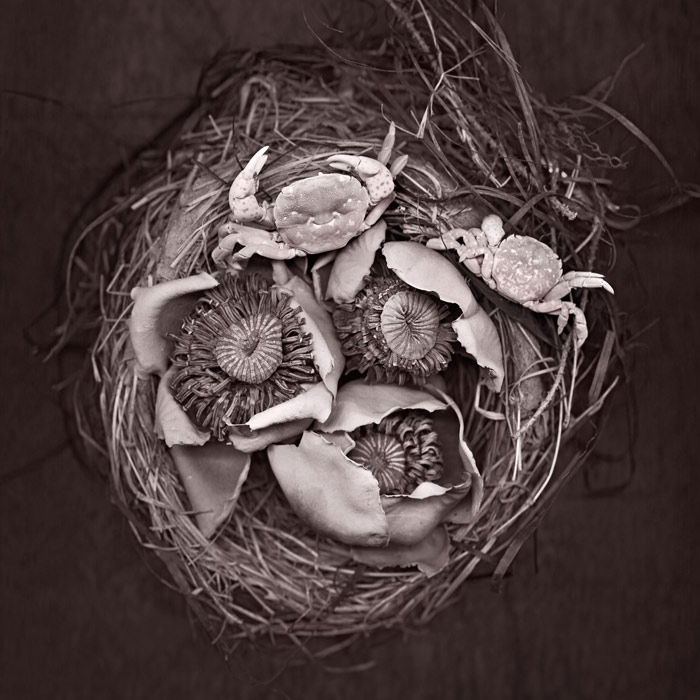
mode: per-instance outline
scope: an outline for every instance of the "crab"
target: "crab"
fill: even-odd
[[[456,250],[460,260],[469,270],[482,278],[487,285],[505,297],[537,312],[558,315],[558,333],[562,332],[571,316],[573,318],[576,346],[580,348],[588,336],[587,323],[583,312],[574,302],[563,300],[574,288],[601,288],[611,293],[615,292],[602,274],[585,271],[574,271],[563,273],[562,262],[555,252],[548,246],[535,238],[515,234],[506,236],[501,218],[496,215],[488,215],[483,220],[480,228],[452,229],[445,234],[427,241],[428,247],[445,250]]]
[[[391,124],[377,158],[341,153],[327,158],[327,165],[344,173],[324,173],[301,179],[283,187],[273,204],[258,201],[256,195],[260,173],[268,158],[266,146],[257,151],[233,181],[228,194],[232,220],[219,227],[220,242],[213,254],[215,263],[236,265],[255,254],[278,260],[333,250],[343,247],[347,242],[376,223],[394,198],[394,178],[405,165],[408,157],[402,156],[389,169],[387,165],[395,140],[395,126]]]

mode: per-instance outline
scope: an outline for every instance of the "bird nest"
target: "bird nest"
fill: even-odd
[[[456,599],[469,577],[486,573],[500,579],[551,503],[590,449],[602,408],[620,376],[619,339],[610,295],[601,289],[572,291],[572,297],[588,322],[588,338],[581,346],[572,321],[557,329],[557,314],[541,313],[511,299],[479,273],[480,256],[464,256],[466,241],[448,233],[478,229],[487,215],[497,215],[508,233],[539,240],[562,260],[565,270],[608,272],[614,259],[611,218],[619,209],[608,199],[607,172],[619,164],[591,139],[585,123],[597,113],[595,99],[583,109],[549,105],[524,83],[501,29],[485,6],[470,16],[449,0],[387,2],[388,32],[380,41],[358,45],[221,53],[203,75],[198,106],[132,164],[128,192],[114,184],[98,215],[83,231],[71,254],[68,285],[70,309],[65,332],[95,331],[85,375],[76,388],[76,424],[85,444],[107,456],[112,493],[142,544],[161,558],[174,582],[219,643],[228,651],[244,640],[287,641],[325,655],[374,630],[422,625]],[[415,567],[377,566],[353,558],[352,547],[311,528],[291,507],[269,467],[265,451],[258,451],[230,518],[211,535],[203,534],[171,455],[154,428],[157,379],[138,370],[129,333],[133,288],[218,270],[212,261],[229,215],[228,191],[232,181],[261,146],[268,146],[268,162],[260,176],[260,197],[274,199],[285,185],[315,174],[338,151],[377,157],[392,122],[397,126],[392,157],[406,156],[395,178],[395,198],[383,215],[387,240],[427,244],[458,271],[498,332],[503,352],[501,391],[491,390],[469,353],[459,352],[443,374],[459,413],[484,489],[469,519],[447,524],[450,560],[426,574]]]

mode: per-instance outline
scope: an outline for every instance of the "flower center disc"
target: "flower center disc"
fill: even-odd
[[[230,325],[227,330],[217,341],[213,351],[218,365],[230,376],[240,381],[251,384],[258,384],[269,378],[279,366],[283,358],[282,341],[282,322],[276,317],[270,314],[255,314]]]
[[[406,457],[401,443],[396,437],[384,433],[374,432],[357,439],[355,447],[351,450],[348,456],[354,461],[368,468],[377,480],[380,488],[380,493],[388,493],[401,489],[405,480],[406,466]]]
[[[388,347],[399,356],[409,359],[421,359],[434,347],[437,339],[440,317],[438,308],[432,299],[421,293],[409,291],[400,291],[390,297],[385,304],[381,314],[381,329]]]

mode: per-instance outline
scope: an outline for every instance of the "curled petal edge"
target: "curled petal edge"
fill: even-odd
[[[377,548],[363,547],[351,547],[351,554],[356,561],[381,569],[389,567],[410,567],[415,566],[428,577],[434,576],[449,563],[450,543],[445,526],[437,527],[423,539],[414,545],[400,545],[391,543],[384,547]]]
[[[447,404],[442,398],[424,390],[405,386],[382,384],[370,385],[360,380],[355,380],[343,385],[339,391],[332,411],[326,420],[316,427],[325,432],[345,431],[350,432],[361,426],[379,422],[384,418],[398,410],[411,409],[420,409],[432,412],[446,408]]]
[[[390,269],[401,279],[412,287],[437,294],[445,302],[457,304],[462,312],[462,316],[452,324],[460,343],[488,373],[487,385],[496,392],[500,391],[504,375],[503,354],[499,336],[495,326],[488,315],[477,302],[461,273],[450,261],[437,251],[413,241],[401,241],[385,243],[382,252]]]
[[[268,448],[268,457],[273,471],[290,504],[300,518],[318,532],[350,545],[376,547],[388,544],[389,540],[387,519],[382,508],[378,483],[369,470],[360,467],[346,457],[341,448],[327,440],[320,434],[307,431],[303,435],[299,445],[274,445]]]
[[[457,522],[468,522],[478,510],[483,496],[483,483],[472,454],[464,440],[464,424],[454,401],[445,395],[439,397],[442,409],[447,407],[457,414],[459,423],[458,450],[461,462],[460,477],[451,484],[420,484],[412,494],[401,496],[381,496],[376,478],[370,472],[346,457],[346,441],[326,438],[323,434],[306,431],[298,445],[270,446],[268,456],[274,472],[292,507],[302,519],[319,532],[347,544],[366,547],[380,547],[392,544],[401,547],[413,547],[430,535],[439,525],[455,516]]]
[[[212,536],[219,526],[228,520],[238,499],[243,484],[247,477],[251,460],[250,455],[245,454],[226,444],[210,442],[202,446],[175,445],[171,448],[170,453],[193,510],[196,524],[204,536],[208,538]]]
[[[326,290],[323,298],[331,299],[337,303],[348,302],[352,301],[365,285],[365,278],[369,273],[377,252],[386,239],[386,222],[380,220],[338,252],[331,270]]]
[[[205,272],[193,276],[162,282],[150,287],[136,287],[130,291],[134,304],[128,325],[131,341],[138,366],[141,371],[148,374],[164,374],[167,369],[171,343],[166,339],[166,333],[177,329],[183,318],[196,301],[197,295],[203,291],[216,287],[220,283],[211,275]]]
[[[155,432],[159,438],[163,439],[168,447],[172,447],[176,445],[203,445],[208,441],[211,435],[209,431],[203,431],[196,427],[184,410],[175,400],[170,389],[170,378],[174,372],[174,368],[169,368],[162,377],[159,382],[157,391],[154,422]]]

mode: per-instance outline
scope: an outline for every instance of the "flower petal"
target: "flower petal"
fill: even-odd
[[[323,421],[329,416],[333,405],[333,395],[323,382],[319,382],[308,386],[300,394],[288,400],[254,415],[245,425],[252,430],[260,430],[276,424],[307,418]]]
[[[420,409],[428,411],[437,411],[447,407],[447,402],[424,390],[397,385],[381,384],[369,385],[359,379],[347,383],[339,390],[333,410],[327,420],[318,427],[327,432],[345,431],[349,432],[361,426],[379,422],[385,417],[398,410],[409,409]]]
[[[445,527],[436,527],[423,539],[413,545],[400,545],[391,543],[385,547],[353,547],[351,551],[353,558],[357,561],[377,568],[417,566],[419,570],[430,577],[436,574],[448,564],[450,543]]]
[[[330,251],[320,255],[313,264],[311,268],[311,274],[313,291],[316,298],[322,301],[326,299],[326,293],[332,265],[337,255],[338,251]],[[308,260],[308,258],[301,258],[304,260]]]
[[[232,445],[243,452],[249,453],[265,449],[272,444],[285,442],[300,435],[312,422],[313,418],[303,418],[272,425],[266,428],[252,431],[243,426],[233,428],[229,431],[228,438]]]
[[[329,314],[316,300],[310,287],[298,277],[291,277],[285,282],[279,273],[276,278],[281,281],[280,286],[292,293],[294,303],[298,304],[305,318],[306,329],[312,336],[314,357],[322,382],[310,385],[295,397],[254,415],[245,425],[252,430],[260,430],[276,424],[308,418],[324,421],[330,413],[340,377],[344,367],[344,357]]]
[[[488,371],[487,386],[496,393],[500,392],[504,377],[503,355],[499,337],[494,324],[486,313],[482,310],[468,318],[463,315],[451,324],[462,347],[476,359],[477,363]]]
[[[163,374],[167,368],[170,351],[170,343],[167,339],[167,333],[177,331],[184,316],[191,310],[201,292],[217,286],[219,282],[208,273],[201,273],[194,276],[160,283],[150,287],[135,287],[131,293],[134,304],[129,323],[129,331],[137,362],[141,370],[147,373]]]
[[[444,473],[439,482],[443,485],[453,485],[459,488],[468,485],[468,492],[449,514],[447,521],[465,524],[471,522],[480,508],[484,493],[483,479],[477,468],[475,459],[466,441],[464,434],[465,428],[462,414],[453,399],[443,392],[433,389],[442,397],[452,410],[434,414],[433,419],[433,427],[438,434],[443,452]],[[411,496],[416,496],[417,488]]]
[[[384,241],[386,232],[386,222],[380,220],[338,252],[329,277],[327,289],[323,298],[327,299],[331,298],[337,303],[352,301],[360,290],[364,287],[364,281],[374,261],[376,253]]]
[[[412,546],[417,544],[443,522],[448,521],[467,523],[472,520],[480,505],[483,495],[483,480],[477,469],[473,455],[464,438],[464,422],[456,403],[447,395],[434,388],[429,388],[441,399],[446,410],[435,412],[431,417],[434,429],[438,434],[442,452],[444,469],[443,474],[438,483],[421,483],[409,496],[382,496],[382,502],[389,524],[390,543],[399,545]]]
[[[390,542],[394,544],[410,546],[415,545],[425,538],[439,525],[444,522],[462,499],[466,496],[470,489],[469,483],[460,487],[456,487],[440,495],[430,496],[423,498],[414,498],[410,496],[381,496],[382,505],[387,518]]]
[[[250,463],[250,456],[222,443],[208,443],[201,447],[177,445],[171,448],[170,452],[176,466],[192,507],[195,512],[195,520],[204,537],[210,537],[220,525],[228,519],[239,496],[241,488],[248,474]]]
[[[435,293],[445,302],[457,304],[462,312],[462,316],[452,324],[462,345],[490,375],[488,385],[495,391],[500,391],[504,374],[502,351],[499,337],[495,326],[489,317],[476,301],[467,283],[459,271],[448,259],[438,252],[416,242],[406,241],[385,243],[383,253],[388,265],[404,282],[418,289]]]
[[[174,369],[170,368],[160,379],[157,391],[154,423],[156,435],[164,441],[169,448],[175,445],[203,445],[208,441],[211,435],[209,431],[203,431],[196,427],[189,418],[183,408],[176,401],[171,392],[169,384]]]
[[[368,470],[360,467],[345,456],[341,448],[329,442],[317,433],[307,431],[303,435],[299,445],[274,445],[268,448],[268,457],[274,473],[290,504],[299,516],[317,531],[347,544],[375,547],[385,545],[388,541],[388,524],[382,508],[377,481]]]
[[[320,304],[316,299],[310,286],[294,275],[288,282],[280,286],[289,290],[305,315],[307,330],[312,334],[314,355],[318,370],[322,380],[334,397],[337,391],[338,382],[344,368],[345,362],[340,343],[337,338],[330,314]]]

